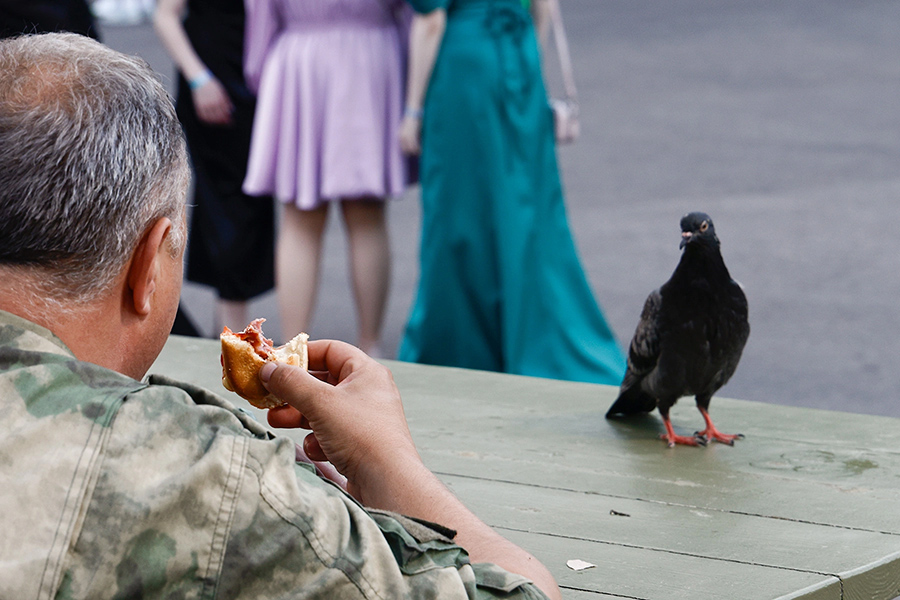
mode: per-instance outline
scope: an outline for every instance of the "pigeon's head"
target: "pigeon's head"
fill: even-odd
[[[712,220],[707,214],[700,212],[693,212],[684,216],[680,222],[682,233],[680,248],[683,248],[689,244],[701,244],[705,246],[719,247],[719,243]]]

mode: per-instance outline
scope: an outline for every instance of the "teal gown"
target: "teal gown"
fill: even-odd
[[[422,125],[420,175],[423,218],[418,289],[399,352],[399,360],[561,379],[619,385],[625,369],[624,356],[594,297],[583,270],[568,225],[555,150],[552,117],[541,75],[539,52],[530,16],[520,0],[409,0],[416,11],[427,12],[439,7],[447,9],[447,26],[427,90]]]

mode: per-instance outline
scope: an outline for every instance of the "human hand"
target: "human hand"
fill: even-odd
[[[342,342],[317,340],[308,343],[309,370],[270,361],[260,370],[260,379],[267,388],[290,405],[268,411],[268,422],[275,427],[298,427],[313,430],[305,439],[302,450],[313,461],[330,461],[347,480],[346,490],[365,506],[395,511],[409,516],[443,524],[457,531],[456,541],[467,550],[473,563],[492,562],[532,580],[553,600],[562,598],[550,572],[531,555],[502,537],[468,510],[423,464],[414,446],[406,421],[399,392],[389,370],[355,347]]]
[[[209,125],[231,125],[232,119],[233,105],[224,87],[216,78],[211,78],[197,88],[192,90],[193,103],[198,117],[201,121]]]
[[[312,465],[315,469],[317,474],[321,477],[330,480],[346,491],[347,487],[347,480],[334,467],[331,463],[324,461],[314,461],[308,457],[300,444],[295,444],[295,461],[299,463],[304,463]]]
[[[401,121],[399,132],[400,145],[403,152],[412,155],[418,155],[421,151],[420,143],[421,127],[421,118],[414,115],[405,115]]]
[[[290,405],[268,411],[268,422],[274,427],[296,427],[313,430],[304,440],[302,449],[312,461],[329,461],[347,480],[347,491],[367,506],[384,507],[394,486],[407,484],[398,482],[400,475],[411,476],[426,471],[413,443],[406,421],[399,392],[388,369],[373,360],[360,350],[344,342],[317,340],[308,343],[309,372],[297,367],[275,363],[267,363],[260,372],[261,381],[270,391]]]

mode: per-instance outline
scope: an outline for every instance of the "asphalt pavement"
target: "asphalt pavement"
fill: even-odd
[[[562,0],[582,109],[582,138],[559,152],[572,228],[594,291],[623,346],[630,340],[646,295],[669,277],[679,258],[679,218],[688,211],[703,210],[714,218],[727,266],[748,292],[752,333],[737,373],[719,395],[756,401],[900,417],[900,202],[900,3],[887,0]],[[396,351],[416,284],[419,222],[418,188],[389,205],[394,264],[391,293],[384,333],[388,355]],[[318,308],[310,332],[311,336],[355,340],[354,312],[348,280],[344,234],[335,213],[328,230]],[[145,57],[170,85],[175,71],[148,25],[103,27],[104,41],[115,48]],[[212,291],[186,283],[183,298],[186,309],[205,334],[212,335]],[[279,321],[273,292],[252,302],[253,315],[266,317],[275,332]],[[551,51],[546,66],[551,89],[561,90]]]

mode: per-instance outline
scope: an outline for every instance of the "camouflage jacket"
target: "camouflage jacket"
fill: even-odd
[[[538,589],[523,578],[491,565],[471,565],[464,551],[436,529],[402,517],[363,509],[351,497],[295,460],[294,442],[274,436],[258,423],[209,391],[153,376],[143,383],[78,359],[47,329],[0,311],[0,598],[32,599],[67,598],[263,599],[288,598],[545,598]]]

